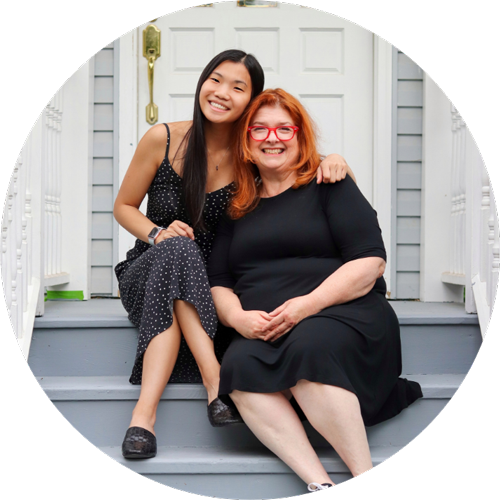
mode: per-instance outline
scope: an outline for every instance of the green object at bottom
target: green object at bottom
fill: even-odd
[[[84,295],[83,291],[56,291],[48,290],[46,294],[45,301],[49,300],[58,299],[84,300]]]

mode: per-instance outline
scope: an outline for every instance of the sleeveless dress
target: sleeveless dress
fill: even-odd
[[[195,305],[206,334],[214,340],[216,355],[220,360],[226,346],[222,333],[216,336],[218,324],[206,271],[206,266],[211,250],[218,221],[225,210],[230,196],[229,186],[207,194],[203,213],[207,232],[195,230],[195,240],[181,236],[166,239],[154,246],[137,239],[134,247],[126,253],[126,259],[115,266],[115,272],[119,285],[120,297],[129,319],[139,330],[137,352],[130,380],[131,384],[141,384],[143,357],[150,341],[172,325],[173,299],[181,299]],[[146,217],[158,226],[167,227],[176,220],[192,225],[182,200],[182,179],[171,166],[168,158],[169,154],[170,132],[166,123],[168,137],[165,156],[147,192],[148,196]],[[171,377],[169,381],[173,383],[200,383],[201,377],[197,365],[185,341],[182,336],[179,355]]]
[[[211,286],[220,286],[232,289],[239,299],[244,310],[272,311],[290,299],[309,294],[346,262],[369,257],[379,257],[386,260],[386,254],[375,212],[351,178],[347,177],[342,181],[332,184],[318,184],[314,181],[295,190],[291,188],[274,197],[261,199],[256,209],[236,221],[223,216],[219,225],[208,269]],[[341,387],[357,395],[365,425],[374,425],[394,416],[423,395],[419,384],[400,377],[402,370],[400,331],[397,316],[385,297],[386,285],[382,277],[367,294],[349,302],[328,307],[304,319],[287,333],[274,341],[246,338],[233,330],[231,343],[222,359],[219,395],[229,394],[234,390],[261,393],[273,393],[293,387],[301,379]]]

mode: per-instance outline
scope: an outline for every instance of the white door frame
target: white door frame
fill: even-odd
[[[393,113],[392,106],[392,75],[393,71],[392,56],[393,45],[374,34],[374,106],[373,115],[374,119],[373,128],[373,206],[377,213],[387,253],[387,263],[384,275],[387,286],[388,295],[390,298],[391,286],[391,265],[395,256],[391,256],[392,242],[392,183],[397,181],[392,177],[392,117]]]

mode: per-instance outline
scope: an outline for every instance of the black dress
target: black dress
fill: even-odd
[[[141,384],[143,356],[149,343],[155,336],[169,328],[172,323],[173,299],[182,299],[195,305],[206,333],[214,340],[216,354],[220,359],[227,344],[222,335],[217,335],[217,319],[206,272],[206,264],[210,254],[217,224],[228,203],[230,194],[227,187],[207,194],[204,209],[204,216],[207,232],[195,231],[195,241],[181,236],[166,239],[154,246],[137,239],[135,245],[126,255],[126,260],[119,263],[114,269],[118,281],[121,300],[131,322],[139,328],[138,346],[130,383]],[[159,226],[167,227],[176,220],[191,224],[182,200],[182,179],[171,166],[168,158],[169,152],[170,132],[166,124],[168,135],[166,154],[147,192],[148,196],[146,217]],[[199,370],[183,336],[179,354],[170,381],[174,383],[201,383]]]
[[[244,310],[259,310],[270,312],[289,299],[310,293],[343,264],[356,259],[375,256],[387,259],[375,212],[351,179],[347,178],[341,182],[317,185],[315,181],[296,190],[291,188],[274,197],[261,199],[256,209],[239,220],[233,221],[226,216],[221,219],[209,266],[210,285],[231,288],[239,298]],[[273,342],[245,338],[233,330],[231,343],[224,356],[221,368],[220,395],[228,394],[235,390],[265,393],[277,392],[292,387],[301,379],[342,387],[357,395],[365,425],[373,425],[394,416],[422,395],[419,384],[399,377],[402,371],[400,333],[398,319],[385,297],[386,289],[385,281],[380,277],[369,294],[344,304],[332,306],[304,319],[289,332]]]

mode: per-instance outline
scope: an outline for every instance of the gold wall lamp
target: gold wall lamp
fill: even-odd
[[[158,121],[158,107],[154,102],[153,98],[154,76],[154,67],[155,61],[161,56],[161,31],[154,25],[150,23],[143,31],[143,55],[148,61],[148,78],[150,101],[146,107],[146,121],[152,125]]]

